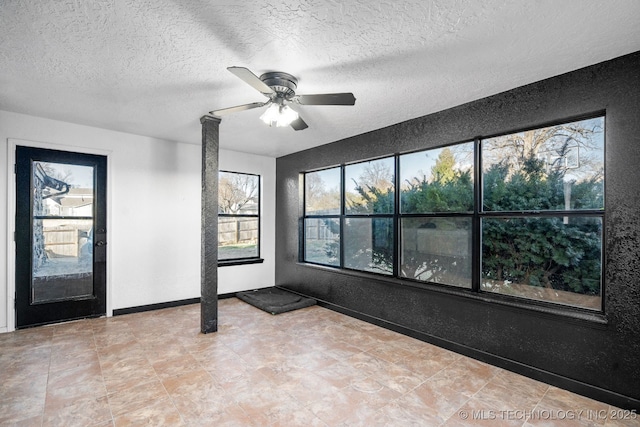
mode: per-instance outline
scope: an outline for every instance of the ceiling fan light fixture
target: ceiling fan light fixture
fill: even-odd
[[[278,127],[285,127],[290,125],[293,121],[297,120],[299,116],[297,112],[285,105],[280,105],[273,103],[267,109],[260,117],[263,122],[271,127],[275,126]]]
[[[259,77],[245,67],[234,66],[226,68],[232,73],[269,99],[265,102],[255,102],[211,111],[210,114],[219,117],[227,114],[267,106],[267,110],[259,118],[269,126],[283,127],[291,126],[296,132],[310,127],[297,112],[284,104],[293,103],[304,105],[355,105],[355,96],[351,93],[340,93],[296,95],[297,79],[288,73],[280,72],[266,72]]]
[[[290,125],[293,121],[298,120],[299,114],[288,106],[282,106],[280,109],[280,115],[277,127],[278,126],[285,127]]]
[[[271,104],[266,110],[260,117],[261,120],[266,124],[270,126],[273,126],[273,124],[277,123],[278,118],[279,114],[279,106],[275,104]]]

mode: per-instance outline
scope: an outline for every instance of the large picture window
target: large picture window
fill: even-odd
[[[362,162],[305,174],[303,261],[313,263],[392,276],[416,283],[427,283],[467,289],[471,292],[564,305],[590,310],[602,310],[602,269],[604,202],[604,116],[571,122]]]
[[[604,117],[589,119],[481,140],[482,166],[482,205],[481,290],[489,292],[598,310],[602,307],[602,230],[604,210]]]
[[[223,171],[219,171],[218,201],[218,259],[221,264],[249,262],[260,259],[260,175]]]

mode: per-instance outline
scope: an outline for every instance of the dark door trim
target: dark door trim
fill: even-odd
[[[17,164],[18,157],[16,151],[18,146],[23,154],[28,153],[29,159],[43,155],[55,155],[60,162],[79,162],[97,166],[98,180],[102,183],[96,187],[96,199],[101,201],[96,203],[94,229],[94,274],[102,279],[96,281],[95,294],[98,298],[85,298],[79,301],[73,301],[70,306],[67,301],[55,302],[41,305],[37,308],[44,311],[44,315],[25,325],[24,318],[18,319],[18,309],[24,310],[25,295],[21,295],[17,280],[19,274],[25,274],[16,255],[17,243],[24,242],[25,237],[30,240],[31,227],[20,227],[21,219],[25,214],[24,208],[25,200],[18,201],[21,192],[15,187],[18,183],[17,175],[9,182],[14,190],[9,192],[8,209],[9,216],[8,221],[15,231],[15,243],[11,245],[12,239],[9,235],[8,274],[7,330],[12,330],[17,326],[33,326],[37,324],[50,323],[49,316],[61,310],[67,310],[66,320],[85,317],[93,317],[108,314],[107,307],[106,258],[107,253],[106,246],[95,244],[101,241],[105,242],[107,237],[107,213],[105,204],[107,200],[107,153],[102,150],[88,150],[95,153],[88,153],[81,147],[76,148],[66,147],[62,150],[52,144],[31,144],[27,141],[9,139],[9,161]],[[31,222],[31,203],[29,193],[25,204],[28,208],[27,216]],[[11,166],[11,172],[26,168],[23,163],[20,168]],[[28,263],[30,275],[31,259]],[[74,150],[67,152],[67,148]],[[17,300],[11,301],[15,296]],[[28,168],[30,174],[30,162]]]

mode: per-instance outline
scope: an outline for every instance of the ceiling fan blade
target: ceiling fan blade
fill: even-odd
[[[254,74],[248,69],[244,67],[239,67],[233,66],[226,69],[266,96],[268,96],[275,93],[275,92]]]
[[[299,116],[296,120],[293,121],[290,125],[293,129],[297,131],[306,129],[308,126],[306,122]]]
[[[355,96],[351,93],[335,93],[333,94],[324,94],[302,95],[295,96],[294,99],[297,102],[302,105],[354,105],[356,100]]]
[[[218,116],[221,116],[241,111],[262,107],[270,103],[270,101],[265,102],[256,102],[227,108],[211,111],[210,110],[210,114]]]

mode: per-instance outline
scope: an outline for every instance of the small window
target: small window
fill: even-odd
[[[400,275],[405,278],[454,286],[470,288],[472,283],[472,217],[402,217],[400,226],[402,235]]]
[[[601,117],[486,139],[482,141],[483,187],[483,210],[487,212],[508,211],[566,211],[604,209],[604,118]]]
[[[304,257],[305,261],[315,263],[336,266],[340,266],[340,223],[339,218],[305,218],[305,252]]]
[[[371,161],[349,165],[345,167],[345,210],[347,215],[370,214],[394,214],[394,174],[395,166],[393,157]]]
[[[308,262],[333,266],[340,266],[340,248],[341,228],[340,224],[341,202],[341,170],[339,167],[312,172],[304,174],[305,198],[305,215],[307,216],[304,220],[304,260]]]
[[[345,208],[343,246],[344,268],[390,275],[394,273],[395,248],[394,229],[395,197],[395,157],[389,157],[380,159],[344,166],[345,180]]]
[[[472,284],[472,216],[474,209],[474,142],[468,142],[450,146],[407,154],[399,156],[400,174],[400,203],[401,207],[400,228],[401,239],[399,272],[401,277],[421,281],[470,288]]]
[[[218,211],[218,261],[228,263],[240,263],[260,259],[260,176],[251,174],[220,171],[219,176]]]
[[[341,203],[340,196],[340,184],[341,180],[339,167],[320,171],[307,173],[305,176],[305,213],[308,215],[339,215]]]
[[[344,267],[352,269],[389,275],[393,274],[394,247],[393,228],[393,218],[371,218],[349,217],[345,219],[344,240]]]
[[[421,214],[443,212],[473,212],[474,204],[474,142],[469,142],[447,147],[400,155],[400,168],[401,214]]]
[[[531,299],[577,306],[590,309],[599,310],[601,305],[602,218],[572,216],[566,217],[489,218],[482,220],[482,290]]]

